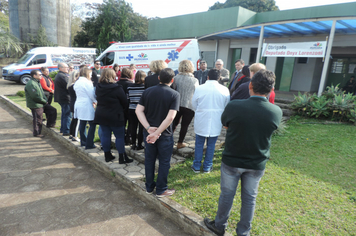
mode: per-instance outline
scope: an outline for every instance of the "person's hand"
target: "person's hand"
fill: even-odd
[[[148,135],[146,139],[147,143],[153,144],[157,141],[160,136],[160,134],[153,133],[149,135]]]
[[[93,107],[95,110],[96,106],[96,103],[93,103]]]
[[[158,128],[159,127],[151,127],[146,131],[150,134],[151,134],[155,132]]]

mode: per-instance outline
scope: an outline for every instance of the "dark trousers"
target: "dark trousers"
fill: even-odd
[[[33,118],[33,135],[35,136],[40,135],[42,130],[43,112],[43,108],[31,108],[31,110]]]
[[[70,133],[69,131],[70,135],[72,135],[74,137],[78,136],[76,134],[76,128],[78,123],[78,119],[76,118],[72,118],[70,126]]]
[[[57,113],[57,109],[52,106],[48,104],[46,104],[45,106],[44,104],[43,111],[46,115],[47,121],[47,125],[45,126],[50,127],[54,127],[56,125]]]
[[[161,135],[154,144],[149,143],[145,142],[148,135],[148,131],[144,130],[145,154],[145,166],[146,184],[145,182],[147,192],[152,192],[156,186],[156,192],[158,195],[162,193],[167,190],[168,174],[169,173],[171,157],[173,152],[173,136],[167,136]],[[157,178],[157,182],[154,181],[155,173],[155,167],[156,159],[160,160],[159,161],[159,165]]]
[[[184,107],[180,107],[175,118],[173,122],[173,130],[175,130],[180,121],[180,119],[182,119],[181,124],[181,128],[178,141],[179,143],[183,143],[185,137],[188,129],[189,125],[194,117],[195,112],[192,110]]]
[[[81,120],[80,121],[79,129],[80,135],[81,146],[85,146],[86,149],[89,149],[94,147],[94,140],[96,125],[93,121],[89,121]],[[89,123],[89,127],[88,132],[86,127],[87,123]]]
[[[49,105],[51,105],[53,98],[53,94],[48,92],[46,93],[45,94],[45,95],[47,99]]]
[[[131,130],[131,134],[132,144],[135,145],[136,145],[136,137],[138,141],[138,146],[142,145],[143,139],[143,127],[139,121],[136,115],[135,110],[131,109],[130,109],[128,114],[129,118],[129,126]],[[137,126],[139,128],[138,135],[137,132]]]

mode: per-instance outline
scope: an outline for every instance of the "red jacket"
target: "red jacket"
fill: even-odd
[[[49,77],[48,76],[49,80],[48,78],[49,83],[49,87],[46,80],[43,76],[42,76],[40,80],[40,83],[44,91],[47,91],[51,93],[54,93],[54,84],[53,80]]]

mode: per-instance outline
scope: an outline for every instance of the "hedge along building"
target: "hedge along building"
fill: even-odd
[[[235,71],[234,62],[241,57],[247,65],[258,61],[265,63],[268,69],[274,71],[276,75],[276,90],[285,91],[300,91],[321,93],[327,86],[339,84],[343,86],[356,71],[356,3],[346,3],[289,10],[258,13],[240,7],[236,7],[180,16],[153,20],[149,22],[148,38],[152,40],[186,38],[193,37],[198,38],[202,59],[206,59],[210,68],[214,66],[214,61],[219,58],[225,62],[225,66],[231,73]],[[311,43],[312,47],[327,46],[323,56],[313,57],[307,53],[303,55],[270,55],[261,58],[264,41],[266,44],[275,44],[280,47],[289,47],[291,43],[305,43],[304,47]]]

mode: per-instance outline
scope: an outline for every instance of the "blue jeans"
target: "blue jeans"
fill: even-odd
[[[161,135],[157,141],[153,144],[148,144],[146,140],[148,133],[145,129],[143,132],[144,136],[145,148],[145,162],[146,188],[147,192],[152,192],[156,186],[156,194],[161,194],[168,189],[167,182],[170,165],[171,158],[173,151],[173,136],[165,136]],[[155,173],[155,167],[156,159],[159,159],[159,164],[157,180],[156,182],[154,181]]]
[[[207,140],[207,146],[204,163],[203,164],[203,171],[208,171],[212,168],[213,164],[213,160],[215,148],[215,146],[218,136],[214,137],[206,137],[196,134],[195,149],[195,158],[193,162],[193,168],[196,170],[200,170],[201,166],[201,162],[203,157],[203,151],[205,140],[206,138]]]
[[[125,143],[124,139],[125,133],[125,128],[124,126],[116,127],[110,126],[100,125],[99,131],[100,129],[101,131],[99,134],[104,152],[109,152],[111,147],[111,136],[112,132],[113,132],[116,138],[115,144],[117,149],[119,153],[124,153],[125,151]]]
[[[71,117],[72,117],[70,109],[70,107],[69,103],[65,104],[60,104],[61,108],[61,122],[60,133],[67,134],[69,134],[70,130]]]
[[[250,235],[251,225],[253,218],[258,190],[259,183],[264,173],[264,170],[257,170],[231,167],[223,163],[221,165],[221,192],[218,205],[218,210],[215,219],[215,226],[220,229],[225,229],[227,226],[227,221],[229,217],[239,180],[241,177],[241,199],[240,220],[237,224],[236,232],[238,236],[246,236]]]
[[[93,148],[94,146],[94,138],[95,134],[96,124],[93,123],[93,121],[90,121],[80,120],[79,129],[80,134],[80,138],[81,146],[85,146],[86,150],[88,148]],[[89,129],[87,133],[86,124],[89,123]]]

